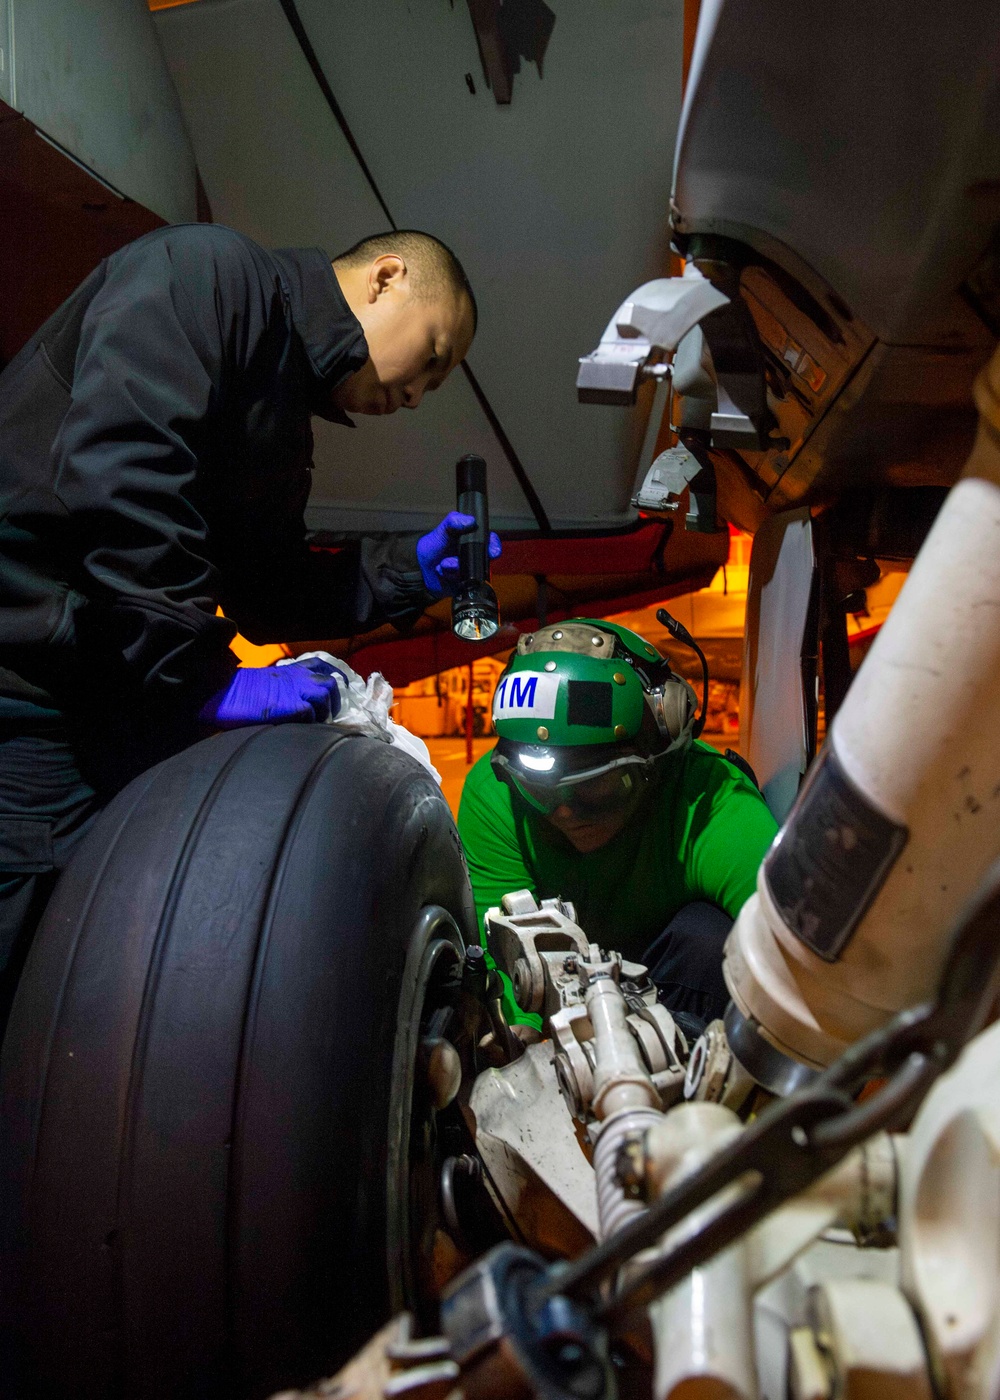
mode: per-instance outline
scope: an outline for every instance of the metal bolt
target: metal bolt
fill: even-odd
[[[578,1118],[582,1111],[582,1098],[575,1072],[567,1056],[562,1051],[555,1055],[553,1062],[559,1087],[562,1094],[572,1115]]]
[[[551,672],[556,670],[556,663],[551,660],[545,663],[544,668],[545,672]]]
[[[554,640],[562,640],[564,633],[560,630],[555,630],[552,635]]]
[[[457,1094],[461,1083],[462,1067],[460,1056],[450,1041],[441,1037],[424,1037],[420,1044],[420,1057],[424,1077],[434,1108],[440,1110],[448,1106]]]
[[[614,736],[616,740],[624,739],[627,735],[627,730],[625,726],[621,724],[617,724],[614,728]]]
[[[602,646],[606,643],[604,637],[598,635],[592,636],[592,645],[597,646]]]
[[[621,685],[626,684],[626,678],[624,674],[620,672],[614,672],[613,679],[616,684]]]
[[[522,1009],[530,1009],[532,979],[530,966],[525,958],[518,958],[514,965],[512,976],[512,987],[515,1000]]]
[[[549,737],[549,729],[545,726],[538,726],[537,731],[537,736],[540,741],[547,741]]]

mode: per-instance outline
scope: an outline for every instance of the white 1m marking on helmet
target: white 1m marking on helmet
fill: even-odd
[[[559,685],[558,675],[519,672],[505,676],[500,682],[495,693],[493,712],[494,720],[528,717],[539,718],[554,718]]]

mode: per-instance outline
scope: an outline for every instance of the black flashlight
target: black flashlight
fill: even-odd
[[[490,533],[487,492],[487,468],[484,459],[477,455],[467,454],[456,463],[457,510],[475,517],[476,525],[460,537],[458,548],[459,564],[459,585],[452,602],[452,626],[456,636],[469,641],[481,641],[493,636],[499,628],[499,614],[497,598],[490,584],[489,537]]]

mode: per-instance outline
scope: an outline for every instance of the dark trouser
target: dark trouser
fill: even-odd
[[[730,999],[722,974],[723,947],[734,920],[722,910],[711,903],[698,901],[684,906],[648,948],[641,960],[649,969],[650,975],[658,990],[660,1002],[676,1016],[684,1034],[695,1029],[693,1022],[699,1022],[699,1031],[711,1020],[721,1018]]]
[[[101,807],[91,786],[81,777],[68,736],[56,727],[31,733],[0,732],[0,1038],[5,1026],[16,983],[32,937],[58,875]]]

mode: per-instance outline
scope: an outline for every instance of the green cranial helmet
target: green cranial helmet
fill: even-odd
[[[658,650],[633,631],[603,620],[574,619],[522,636],[494,695],[493,722],[499,739],[491,760],[495,774],[538,810],[548,813],[565,804],[584,817],[588,812],[598,815],[630,801],[650,778],[655,760],[690,741],[697,702],[689,683],[674,674]]]

